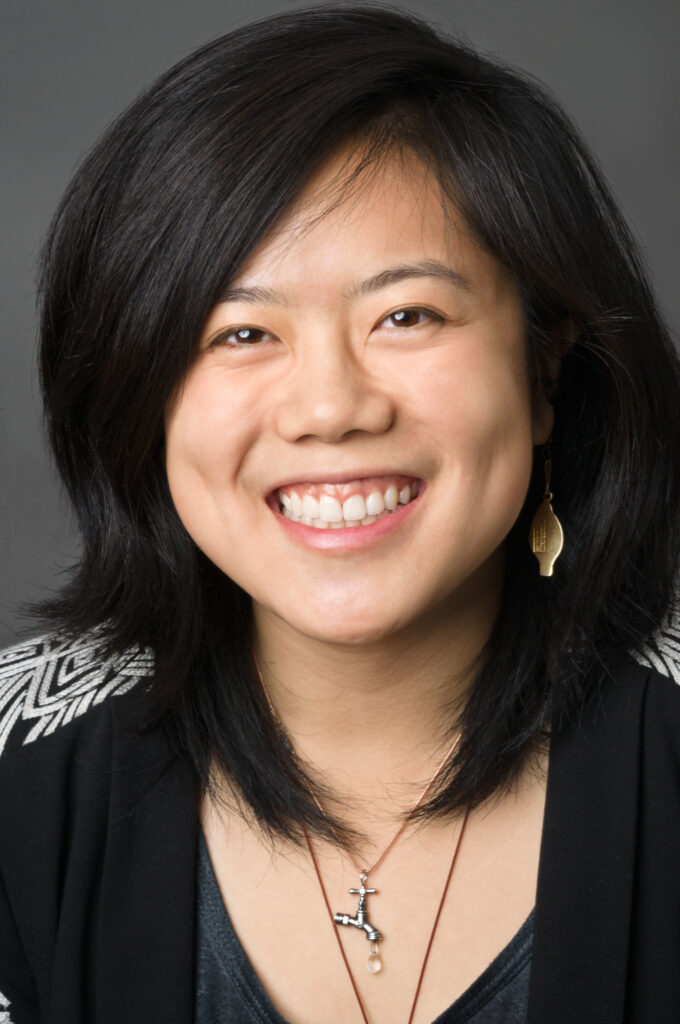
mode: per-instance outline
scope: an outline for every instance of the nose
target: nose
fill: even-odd
[[[342,344],[339,339],[319,339],[317,344],[310,345],[289,372],[276,412],[276,424],[280,437],[292,442],[311,437],[330,443],[340,441],[353,432],[376,434],[386,431],[393,422],[395,412],[394,401],[376,377],[371,374],[347,345]]]

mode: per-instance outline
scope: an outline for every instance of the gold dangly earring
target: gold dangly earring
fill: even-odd
[[[552,576],[554,564],[563,550],[564,536],[561,524],[553,510],[552,505],[553,494],[550,489],[551,479],[551,456],[550,441],[545,445],[545,490],[543,498],[532,521],[529,538],[531,548],[539,563],[539,575],[544,576]]]

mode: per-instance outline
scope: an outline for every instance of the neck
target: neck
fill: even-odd
[[[266,691],[299,757],[334,791],[360,803],[385,801],[386,794],[394,796],[402,811],[427,781],[451,742],[452,728],[462,708],[498,611],[500,588],[482,587],[476,601],[449,599],[398,633],[358,644],[335,644],[299,633],[282,619],[261,606],[254,606],[255,651]]]

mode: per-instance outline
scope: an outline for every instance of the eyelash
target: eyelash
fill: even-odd
[[[210,347],[217,346],[222,344],[232,348],[245,348],[257,345],[268,332],[256,327],[243,326],[231,327],[219,333],[210,343]],[[436,323],[444,323],[444,317],[425,307],[402,307],[387,315],[380,321],[377,326],[400,314],[416,314]],[[241,340],[241,343],[227,340],[232,337],[247,332],[255,333],[261,336],[254,340]],[[405,329],[419,326],[426,321],[421,320],[413,324],[398,325]]]

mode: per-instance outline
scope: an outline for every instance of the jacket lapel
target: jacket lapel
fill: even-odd
[[[551,741],[546,806],[542,836],[534,930],[534,944],[527,1024],[619,1024],[623,1021],[634,869],[642,703],[646,673],[632,665],[619,674],[616,682],[607,681],[577,721],[555,731]],[[114,734],[109,825],[94,935],[96,975],[92,980],[97,1022],[117,1024],[124,1020],[162,1021],[166,1024],[189,1024],[193,1020],[196,858],[198,815],[195,785],[191,775],[171,756],[161,735],[138,737],[122,720]]]
[[[96,937],[95,1019],[102,1024],[119,1024],[123,1021],[162,1022],[166,1024],[189,1024],[193,1021],[195,892],[198,815],[195,784],[189,772],[172,757],[161,734],[138,736],[122,722],[123,700],[117,707],[119,721],[114,737],[109,824]]]
[[[590,700],[579,721],[564,726],[552,734],[546,804],[539,868],[532,967],[527,1024],[620,1024],[623,1019],[633,884],[637,813],[642,699],[646,674],[634,666],[627,666],[614,681],[607,679],[596,697]]]

